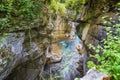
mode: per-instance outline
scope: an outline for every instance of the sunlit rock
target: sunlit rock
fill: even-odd
[[[52,44],[51,47],[47,47],[50,49],[47,49],[46,53],[46,57],[51,61],[49,61],[50,63],[59,62],[61,61],[62,57],[60,49],[60,46],[56,43],[57,44]],[[48,50],[51,49],[50,51]]]
[[[79,53],[82,54],[83,54],[83,48],[82,44],[77,44],[76,47]]]
[[[94,68],[90,69],[84,77],[79,79],[80,78],[73,79],[76,80],[109,80],[108,75],[104,74],[100,72]]]
[[[75,39],[76,35],[76,27],[74,22],[71,22],[69,23],[71,27],[70,35],[70,39],[73,40]]]

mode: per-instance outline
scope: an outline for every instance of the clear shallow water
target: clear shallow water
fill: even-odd
[[[68,40],[62,41],[59,43],[62,47],[61,51],[62,55],[62,61],[58,63],[52,64],[51,67],[52,74],[53,78],[57,78],[59,80],[58,77],[59,78],[62,78],[60,80],[70,80],[74,80],[75,77],[80,77],[82,75],[77,69],[79,66],[78,62],[80,62],[80,60],[82,57],[79,53],[76,48],[76,45],[80,43],[81,41],[77,35],[76,34],[76,38],[73,40]]]

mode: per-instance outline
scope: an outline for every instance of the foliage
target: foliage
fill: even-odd
[[[82,5],[86,3],[86,0],[66,0],[66,6],[68,9],[75,10],[80,10],[81,6]]]
[[[19,19],[29,20],[30,19],[35,18],[39,16],[41,9],[42,11],[42,6],[40,1],[30,0],[2,0],[0,4],[0,24],[1,22],[0,27],[1,25],[0,29],[2,29],[10,25],[10,24],[17,23],[15,22],[19,21]]]
[[[28,22],[32,20],[32,19],[39,18],[49,17],[51,15],[57,15],[66,16],[66,9],[68,9],[78,11],[80,10],[82,4],[85,4],[85,0],[2,0],[0,3],[0,29],[3,30],[7,28],[11,25],[15,27],[16,24],[17,26],[20,22],[20,21],[24,20]],[[48,14],[50,13],[50,14],[49,16],[45,16],[48,15]],[[11,28],[13,28],[12,26]],[[49,9],[46,9],[47,8]]]
[[[120,80],[120,47],[119,49],[120,45],[120,24],[118,23],[113,23],[115,22],[111,20],[113,18],[109,18],[111,19],[108,21],[105,21],[105,23],[114,25],[111,27],[106,26],[108,27],[106,27],[107,35],[107,39],[105,39],[103,40],[104,46],[104,48],[103,48],[100,46],[99,46],[96,48],[94,46],[90,45],[90,47],[94,49],[95,50],[96,50],[96,55],[92,57],[94,57],[97,58],[100,63],[99,65],[96,65],[90,61],[89,63],[88,61],[89,67],[94,66],[103,72],[107,73],[108,74],[114,78],[116,80]],[[101,56],[98,54],[100,49],[104,50],[103,51],[102,56]],[[120,16],[118,20],[119,20],[120,23]]]
[[[65,5],[67,9],[68,13],[68,15],[67,13],[68,17],[72,19],[72,20],[76,20],[77,15],[81,13],[82,13],[83,6],[86,2],[86,0],[66,0],[66,4]]]
[[[51,13],[56,14],[65,15],[65,11],[66,9],[64,3],[61,3],[61,1],[51,0],[51,2],[49,6]]]

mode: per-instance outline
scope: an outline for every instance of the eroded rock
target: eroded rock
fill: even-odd
[[[76,80],[111,80],[107,77],[109,76],[100,72],[94,68],[93,68],[91,69],[90,69],[84,77],[79,79],[80,78],[73,79]]]
[[[40,60],[42,61],[42,52],[41,52],[39,47],[38,46],[35,42],[31,42],[31,46],[27,46],[30,47],[29,50],[25,49],[25,47],[23,45],[25,37],[25,36],[24,32],[20,32],[22,33],[5,33],[2,37],[1,35],[0,42],[1,40],[0,45],[0,62],[1,60],[0,67],[0,78],[6,80],[34,80],[39,74],[41,70],[40,68],[41,68],[43,64],[45,62],[41,63],[43,62],[40,62]],[[30,44],[29,41],[28,44]]]

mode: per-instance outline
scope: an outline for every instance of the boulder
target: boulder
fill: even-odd
[[[110,80],[108,76],[108,75],[102,73],[97,70],[98,69],[93,68],[89,70],[85,76],[79,79],[80,78],[76,78],[73,80]]]

